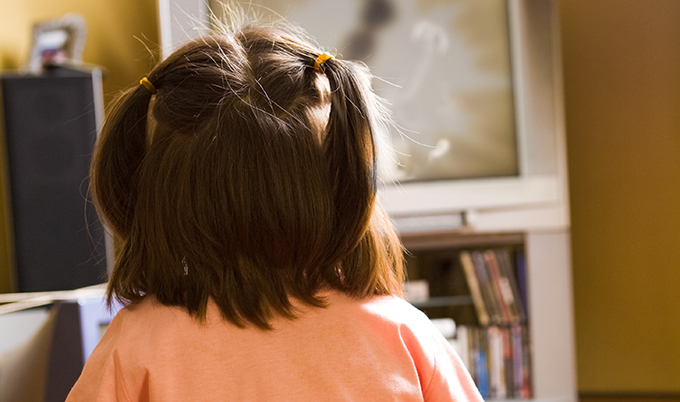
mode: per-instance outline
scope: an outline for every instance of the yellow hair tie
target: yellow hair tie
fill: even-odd
[[[321,72],[321,65],[327,61],[327,60],[332,59],[335,57],[333,56],[324,52],[317,57],[314,64],[315,69],[319,72]]]
[[[154,85],[149,81],[147,77],[145,77],[140,80],[140,85],[144,86],[153,96],[154,93],[155,95],[157,91]]]

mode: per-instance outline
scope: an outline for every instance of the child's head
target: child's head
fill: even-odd
[[[312,305],[323,305],[323,300],[315,296],[320,289],[334,288],[356,297],[400,292],[403,268],[400,243],[376,199],[376,152],[373,136],[381,118],[379,104],[370,87],[370,74],[364,65],[348,61],[318,58],[322,53],[295,30],[267,27],[251,27],[195,40],[178,49],[149,73],[148,81],[123,93],[111,108],[96,147],[91,173],[93,194],[101,216],[116,235],[118,252],[108,291],[110,300],[135,301],[152,294],[163,304],[184,306],[193,314],[203,317],[209,296],[215,300],[225,318],[238,325],[252,323],[265,329],[273,315],[294,316],[289,295]]]

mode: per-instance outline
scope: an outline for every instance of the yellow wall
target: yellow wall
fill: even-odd
[[[580,392],[680,392],[680,22],[680,0],[561,0],[561,13],[571,202],[578,380]]]
[[[29,54],[31,42],[31,28],[34,22],[57,18],[69,13],[77,13],[85,18],[87,25],[87,36],[83,58],[85,62],[101,66],[105,68],[104,86],[105,100],[109,101],[120,90],[135,82],[149,70],[153,64],[153,58],[146,46],[156,51],[159,46],[155,0],[0,0],[0,70],[11,70],[19,68],[25,64]],[[0,274],[0,293],[10,291],[10,260],[7,243],[8,234],[6,214],[0,214]],[[1,177],[6,175],[5,169],[6,161],[0,160]],[[3,192],[0,196],[0,200],[7,200],[8,196]]]

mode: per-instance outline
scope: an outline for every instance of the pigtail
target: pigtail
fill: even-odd
[[[391,222],[376,199],[377,181],[377,153],[374,140],[376,122],[387,119],[381,114],[380,103],[371,88],[368,68],[363,64],[328,59],[322,65],[314,67],[327,75],[330,86],[331,108],[324,147],[328,163],[336,214],[335,227],[335,238],[344,240],[343,244],[331,244],[330,258],[340,258],[338,268],[326,279],[330,284],[354,296],[361,297],[377,294],[401,294],[401,285],[404,279],[403,251],[398,237],[394,231]]]
[[[360,64],[332,59],[325,62],[322,68],[329,81],[331,105],[327,130],[323,145],[328,165],[330,182],[335,208],[334,237],[341,240],[343,244],[329,244],[328,260],[332,262],[343,258],[357,246],[367,229],[372,213],[375,200],[377,177],[375,148],[370,120],[367,97],[370,92],[369,72]]]
[[[138,191],[137,184],[139,167],[145,154],[147,143],[147,121],[148,107],[152,92],[143,86],[139,85],[129,89],[118,98],[111,106],[105,123],[99,136],[92,161],[90,175],[93,198],[101,217],[119,238],[126,239],[130,234]]]

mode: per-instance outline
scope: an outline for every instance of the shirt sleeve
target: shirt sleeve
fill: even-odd
[[[482,402],[483,400],[467,369],[455,351],[446,339],[437,332],[433,336],[434,369],[429,383],[427,387],[423,389],[424,401],[456,401],[460,402],[467,401]]]
[[[424,314],[418,312],[417,317],[402,329],[402,338],[411,355],[419,377],[424,401],[484,402],[468,371],[455,351],[449,343]]]

